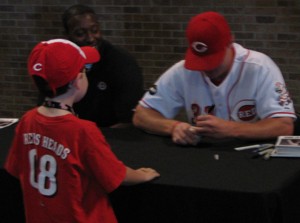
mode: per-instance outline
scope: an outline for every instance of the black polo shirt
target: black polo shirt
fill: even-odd
[[[143,95],[143,78],[141,70],[136,61],[129,53],[122,49],[113,45],[104,39],[101,46],[99,49],[101,56],[101,60],[97,63],[93,65],[91,69],[87,74],[89,85],[87,93],[82,100],[74,105],[75,112],[79,115],[80,118],[90,120],[96,122],[98,126],[107,127],[120,122],[132,122],[133,110]]]

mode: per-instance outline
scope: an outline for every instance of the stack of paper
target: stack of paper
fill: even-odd
[[[273,157],[300,157],[300,136],[279,136],[275,145],[275,148],[271,155]]]

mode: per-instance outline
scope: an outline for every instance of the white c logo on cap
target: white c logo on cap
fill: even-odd
[[[40,63],[36,63],[33,67],[33,68],[35,71],[39,71],[42,70],[42,64]]]
[[[205,44],[201,42],[193,42],[192,45],[191,45],[194,50],[199,53],[203,53],[207,51],[208,50],[208,46]]]

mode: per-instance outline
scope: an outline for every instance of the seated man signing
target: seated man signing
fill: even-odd
[[[177,63],[170,68],[160,77],[152,88],[145,95],[137,107],[133,120],[136,126],[152,133],[171,136],[174,142],[182,145],[191,144],[197,144],[200,135],[215,138],[236,138],[249,140],[254,139],[270,139],[282,135],[291,135],[293,131],[293,120],[296,116],[294,110],[293,103],[286,88],[284,79],[277,65],[267,56],[259,52],[247,49],[234,42],[229,25],[223,16],[215,12],[204,12],[192,18],[189,23],[186,32],[189,45],[184,60]],[[189,123],[173,120],[181,108],[185,108]]]

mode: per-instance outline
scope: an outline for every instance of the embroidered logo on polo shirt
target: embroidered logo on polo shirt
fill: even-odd
[[[148,91],[150,95],[153,95],[157,93],[157,85],[152,85],[154,86],[150,87]]]
[[[102,82],[99,82],[97,86],[99,90],[103,90],[102,91],[107,89],[107,84],[105,82],[101,81]]]

